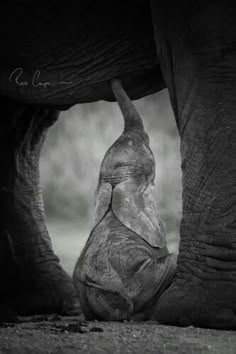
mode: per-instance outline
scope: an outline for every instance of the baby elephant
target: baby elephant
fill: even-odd
[[[152,195],[155,173],[155,164],[154,157],[150,149],[148,136],[145,132],[141,118],[118,80],[113,80],[112,85],[113,91],[124,117],[125,124],[123,133],[109,149],[105,155],[101,167],[96,194],[95,225],[77,263],[74,273],[74,281],[79,294],[82,310],[87,319],[112,320],[118,321],[131,319],[141,320],[150,319],[159,296],[170,283],[174,275],[176,263],[176,256],[168,254],[163,227]]]

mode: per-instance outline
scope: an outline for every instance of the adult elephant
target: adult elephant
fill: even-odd
[[[235,118],[236,108],[236,40],[235,5],[228,2],[216,1],[201,2],[189,0],[176,3],[162,0],[142,1],[129,1],[124,3],[82,1],[69,4],[53,1],[33,4],[27,0],[2,5],[0,17],[1,67],[0,83],[2,120],[0,157],[3,168],[0,178],[1,190],[1,303],[5,303],[22,313],[52,311],[77,312],[78,306],[72,284],[60,266],[53,252],[45,225],[39,185],[38,160],[45,131],[58,115],[57,111],[78,103],[95,101],[100,99],[114,100],[109,83],[112,78],[119,76],[131,99],[139,98],[167,86],[181,139],[183,182],[183,217],[181,227],[181,239],[176,275],[171,286],[162,294],[156,306],[155,318],[163,323],[221,328],[236,328],[236,244],[235,240],[236,218]]]

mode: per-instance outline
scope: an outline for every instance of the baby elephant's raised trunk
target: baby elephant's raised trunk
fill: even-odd
[[[127,131],[133,129],[137,130],[144,131],[144,128],[142,120],[140,116],[132,102],[129,98],[122,86],[120,80],[116,79],[113,79],[111,83],[112,89],[116,99],[118,103],[124,118],[124,131]]]
[[[155,162],[154,157],[149,147],[149,138],[145,132],[142,120],[123,88],[119,80],[112,80],[112,89],[122,112],[124,117],[124,131],[114,144],[108,149],[102,162],[96,194],[95,225],[78,261],[74,273],[74,279],[79,295],[82,309],[87,319],[116,320],[141,319],[150,319],[155,305],[159,297],[172,280],[175,271],[176,257],[168,253],[164,231],[152,193],[155,174]]]

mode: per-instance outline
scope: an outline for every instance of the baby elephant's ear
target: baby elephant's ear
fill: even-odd
[[[96,192],[95,214],[95,218],[94,225],[96,225],[101,221],[108,210],[111,202],[112,191],[112,187],[111,184],[104,182],[103,182],[98,185]]]
[[[142,193],[140,186],[130,179],[117,185],[113,191],[112,204],[113,212],[123,225],[130,229],[141,237],[153,247],[163,248],[166,244],[165,235],[163,227],[159,216],[157,212],[155,201],[153,199],[150,187],[149,187]]]

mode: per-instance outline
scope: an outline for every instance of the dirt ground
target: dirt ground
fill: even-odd
[[[236,332],[230,331],[221,331],[195,328],[191,327],[185,328],[181,328],[169,326],[163,326],[153,322],[140,323],[136,322],[117,323],[113,322],[87,322],[81,317],[67,318],[69,317],[53,316],[43,316],[31,318],[26,318],[20,323],[15,324],[7,323],[0,324],[0,353],[16,354],[45,353],[65,354],[78,353],[87,353],[91,354],[110,353],[114,354],[119,353],[125,354],[128,353],[143,354],[156,353],[154,354],[184,353],[188,354],[195,353],[199,353],[236,354]]]

